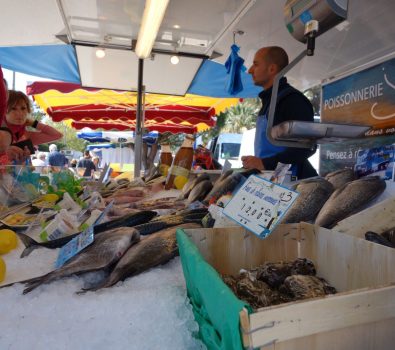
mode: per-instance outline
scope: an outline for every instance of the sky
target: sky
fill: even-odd
[[[20,91],[26,93],[26,86],[33,82],[38,81],[52,81],[51,79],[47,78],[43,78],[29,75],[17,72],[15,72],[15,90]],[[4,68],[2,68],[4,77],[7,81],[9,89],[13,89],[13,75],[11,70],[8,70]]]

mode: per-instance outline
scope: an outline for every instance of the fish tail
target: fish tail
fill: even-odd
[[[30,237],[26,235],[21,233],[17,233],[17,234],[19,238],[22,242],[26,248],[25,248],[20,257],[22,258],[27,256],[34,250],[41,247],[41,245],[36,241]]]
[[[28,283],[28,285],[23,291],[23,293],[24,295],[30,292],[39,286],[44,283],[41,279],[40,280],[33,282]]]
[[[110,287],[116,284],[119,280],[120,279],[116,277],[119,275],[111,274],[109,276],[97,284],[91,287],[85,288],[83,288],[75,294],[82,295],[88,292],[93,292],[101,289]]]

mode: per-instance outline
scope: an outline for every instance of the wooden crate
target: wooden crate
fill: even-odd
[[[298,258],[309,258],[316,264],[317,275],[329,281],[340,292],[335,295],[284,304],[260,309],[255,313],[248,315],[245,310],[240,313],[241,334],[245,348],[254,348],[283,350],[344,349],[395,349],[395,250],[368,242],[354,237],[314,226],[306,223],[287,225],[279,225],[275,232],[265,240],[261,240],[247,231],[239,227],[185,230],[207,261],[221,274],[237,274],[241,268],[251,268],[268,261],[292,260]]]
[[[395,197],[392,197],[347,218],[339,222],[332,230],[356,236],[354,237],[364,238],[367,231],[372,231],[377,233],[381,233],[394,227],[395,227]]]

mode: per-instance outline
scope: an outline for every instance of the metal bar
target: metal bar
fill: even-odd
[[[221,30],[219,33],[210,44],[206,49],[204,53],[209,54],[211,50],[213,50],[217,43],[221,41],[239,22],[248,11],[256,2],[258,0],[245,0],[236,11],[234,15],[229,21]]]
[[[64,8],[62,2],[62,0],[57,0],[58,9],[59,9],[63,22],[65,26],[66,32],[66,34],[68,38],[69,43],[71,43],[72,39],[72,34],[70,26],[66,16]]]
[[[306,142],[298,141],[283,141],[277,140],[272,137],[271,132],[273,125],[278,93],[279,83],[280,79],[297,64],[307,55],[307,49],[299,54],[296,58],[280,71],[275,77],[273,85],[268,118],[268,123],[266,133],[267,138],[271,144],[278,146],[292,147],[303,148],[308,148],[310,149],[315,148],[315,143],[310,141],[304,141]]]
[[[135,155],[134,174],[135,179],[140,177],[142,154],[142,118],[143,108],[142,104],[143,98],[143,74],[144,60],[139,58],[138,71],[137,102],[136,121],[135,134],[136,132],[135,141],[134,151]]]

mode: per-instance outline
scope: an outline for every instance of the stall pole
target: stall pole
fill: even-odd
[[[134,174],[134,178],[140,177],[141,168],[142,150],[142,118],[143,108],[142,104],[143,86],[143,63],[144,63],[143,59],[139,59],[138,72],[138,76],[137,99],[137,106],[136,121],[135,134],[136,132],[134,149],[135,155]]]

